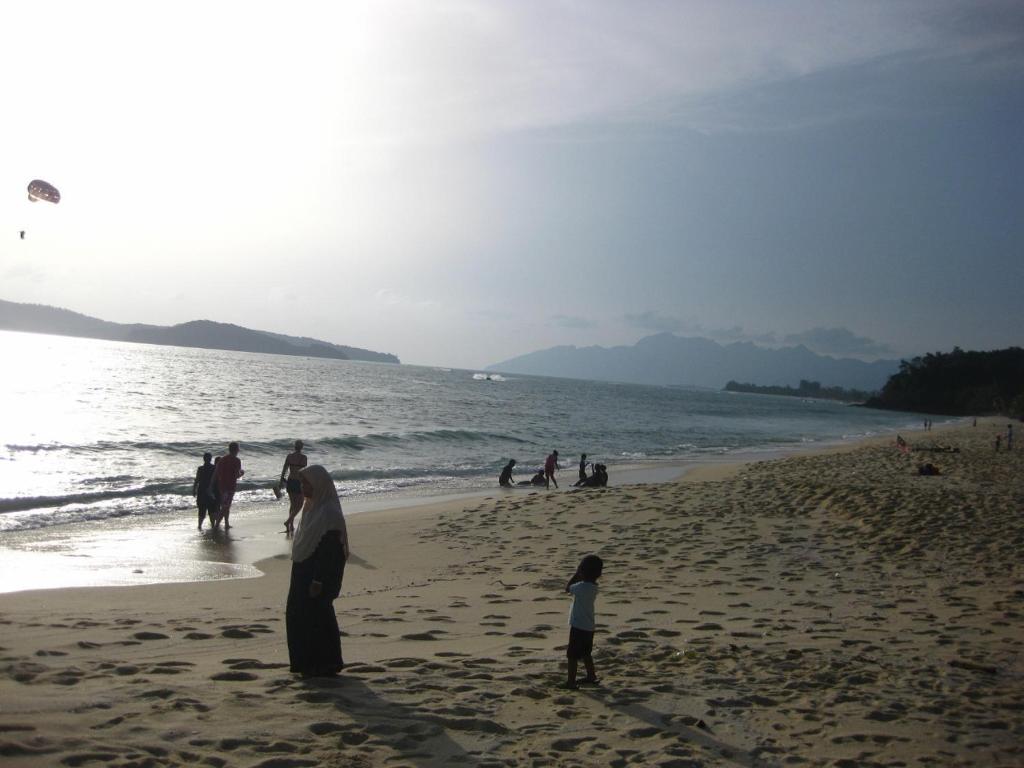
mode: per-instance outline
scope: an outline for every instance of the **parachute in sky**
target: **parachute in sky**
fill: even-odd
[[[33,202],[40,200],[44,200],[56,204],[60,202],[60,192],[52,185],[45,181],[36,179],[30,182],[28,186],[28,199]]]

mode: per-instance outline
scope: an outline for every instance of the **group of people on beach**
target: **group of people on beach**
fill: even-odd
[[[192,489],[192,494],[196,499],[198,511],[198,529],[202,531],[203,523],[208,515],[211,527],[217,530],[223,520],[225,529],[230,529],[229,517],[238,479],[245,474],[238,457],[239,447],[238,442],[230,442],[228,448],[228,452],[214,460],[210,451],[203,454],[203,464],[198,467]]]
[[[286,628],[290,671],[305,677],[335,676],[344,668],[339,628],[333,602],[339,597],[346,563],[350,554],[347,528],[337,489],[328,471],[321,465],[309,465],[300,439],[295,441],[293,451],[286,456],[279,481],[274,486],[275,495],[280,499],[282,485],[289,496],[289,512],[284,524],[286,534],[292,539],[290,584],[286,604]],[[604,568],[601,558],[593,554],[585,556],[564,589],[574,597],[569,616],[568,669],[566,688],[598,683],[592,656],[597,582]],[[192,487],[197,501],[199,530],[208,515],[215,530],[223,520],[225,529],[230,528],[229,515],[238,479],[243,476],[238,442],[230,442],[227,453],[213,460],[212,453],[205,453]],[[588,477],[586,454],[580,455],[578,487],[596,478],[608,482],[604,465],[590,463],[593,473]],[[548,456],[543,471],[543,480],[558,487],[554,474],[560,468],[557,449]],[[502,485],[511,485],[514,460],[510,460],[501,474]],[[578,663],[583,662],[587,675],[577,683]]]
[[[558,450],[553,450],[546,459],[544,464],[530,480],[515,482],[512,475],[517,462],[511,458],[501,471],[498,480],[500,486],[508,488],[516,486],[532,486],[550,488],[552,483],[557,490],[558,484],[554,473],[562,467],[558,464]],[[573,487],[605,487],[608,481],[607,467],[603,464],[587,462],[587,454],[583,453],[580,457],[579,464],[579,478]],[[592,473],[587,475],[587,466],[591,467]]]
[[[210,452],[203,453],[203,463],[197,469],[191,493],[196,500],[198,515],[198,530],[202,531],[204,522],[209,517],[211,528],[218,529],[223,520],[225,530],[230,528],[230,512],[238,480],[245,474],[238,456],[240,448],[237,442],[231,442],[225,455],[214,458]],[[293,451],[286,456],[279,481],[273,487],[276,497],[281,498],[281,487],[285,488],[289,499],[289,513],[284,525],[289,537],[294,533],[294,520],[303,506],[303,497],[299,472],[308,465],[308,458],[302,452],[304,445],[301,440],[295,440]]]
[[[289,512],[284,524],[286,534],[292,539],[292,569],[286,605],[286,629],[291,672],[308,676],[336,675],[343,667],[339,628],[332,602],[339,596],[349,549],[347,529],[337,489],[328,471],[321,465],[309,466],[301,440],[295,440],[293,451],[286,456],[279,481],[274,486],[275,495],[280,498],[282,485],[289,496]],[[202,464],[197,471],[192,490],[197,502],[199,531],[208,515],[213,529],[218,529],[222,520],[226,529],[230,528],[229,514],[238,479],[245,475],[240,462],[238,442],[230,442],[227,453],[214,461],[211,452],[204,453]],[[297,529],[296,520],[301,515]]]

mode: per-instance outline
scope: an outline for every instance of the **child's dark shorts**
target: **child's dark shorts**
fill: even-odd
[[[580,629],[576,627],[570,627],[570,634],[567,649],[567,657],[570,659],[582,659],[590,656],[592,652],[594,632]]]

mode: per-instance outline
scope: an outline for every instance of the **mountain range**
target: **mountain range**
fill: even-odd
[[[600,347],[559,346],[537,351],[488,366],[488,371],[645,384],[721,388],[730,380],[777,386],[794,386],[801,380],[816,381],[827,387],[839,387],[875,391],[880,389],[899,368],[898,360],[879,360],[870,362],[849,358],[836,358],[815,353],[803,345],[774,349],[761,347],[749,342],[739,342],[723,345],[709,339],[696,337],[681,337],[665,332],[643,338],[631,346]]]
[[[19,331],[151,344],[266,353],[273,354],[396,363],[400,362],[397,356],[328,342],[307,337],[297,337],[250,329],[235,325],[204,320],[192,321],[172,326],[162,326],[143,324],[122,324],[102,320],[65,309],[42,305],[16,303],[0,300],[0,330]]]

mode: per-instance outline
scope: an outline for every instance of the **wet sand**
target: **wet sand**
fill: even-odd
[[[916,451],[901,454],[888,440],[814,455],[690,473],[678,481],[556,493],[526,492],[357,515],[350,519],[353,552],[338,609],[347,668],[337,679],[303,680],[288,674],[283,617],[289,563],[281,557],[258,563],[263,578],[112,588],[67,589],[0,595],[0,752],[6,765],[223,766],[362,766],[1021,765],[1024,761],[1024,567],[1024,452],[994,454],[991,441],[1002,422],[982,420],[979,425],[907,436]],[[561,591],[580,557],[593,550],[605,558],[594,646],[601,686],[564,691],[567,597]],[[915,466],[935,462],[942,476],[919,477]]]

